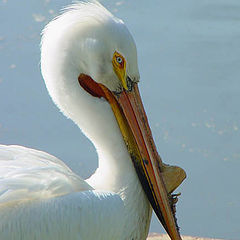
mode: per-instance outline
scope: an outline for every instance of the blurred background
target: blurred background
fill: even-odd
[[[141,78],[140,87],[145,107],[159,152],[164,162],[181,166],[186,170],[188,177],[179,189],[182,194],[177,205],[177,216],[182,234],[187,235],[222,238],[236,240],[240,239],[240,131],[240,0],[203,0],[199,1],[185,0],[180,1],[154,0],[150,1],[142,0],[123,1],[119,0],[102,0],[101,2],[114,14],[124,20],[134,37],[137,45]],[[39,64],[40,60],[40,33],[46,23],[58,14],[61,8],[72,2],[65,0],[23,0],[19,1],[7,0],[0,0],[0,144],[17,144],[46,151],[65,161],[73,170],[85,178],[91,175],[97,167],[97,154],[91,143],[70,120],[66,119],[53,104],[48,94],[41,76]],[[165,232],[154,215],[151,225],[150,232]]]

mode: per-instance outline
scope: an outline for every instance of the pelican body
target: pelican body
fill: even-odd
[[[72,119],[92,142],[97,150],[99,162],[96,172],[88,179],[84,180],[77,175],[61,161],[53,156],[43,152],[19,146],[0,146],[0,239],[9,240],[84,240],[88,239],[109,240],[146,240],[153,208],[172,240],[177,240],[181,239],[175,222],[169,197],[173,189],[168,188],[170,180],[164,176],[164,167],[157,152],[138,89],[139,76],[136,47],[132,37],[122,20],[115,17],[97,2],[75,3],[65,9],[63,13],[48,24],[43,31],[41,53],[41,71],[50,95],[63,114]]]

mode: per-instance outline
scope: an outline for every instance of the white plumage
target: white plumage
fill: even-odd
[[[57,239],[62,240],[71,239],[121,239],[124,221],[123,211],[124,209],[123,202],[117,193],[92,191],[90,186],[77,176],[60,161],[51,155],[38,151],[17,146],[3,146],[1,149],[1,159],[7,159],[1,161],[1,177],[0,230],[0,239],[8,240],[9,239],[15,240],[20,239],[28,240],[37,239]]]
[[[0,193],[1,191],[0,200],[0,206],[9,205],[13,205],[20,202],[31,200],[44,199],[63,195],[74,192],[80,191],[91,190],[92,188],[83,180],[79,176],[75,174],[61,161],[53,156],[44,152],[19,146],[8,146],[0,145],[0,174],[1,178]]]
[[[77,79],[80,73],[84,73],[90,76],[97,82],[103,84],[113,91],[119,89],[120,85],[119,80],[112,69],[111,60],[113,52],[117,50],[123,55],[127,62],[126,71],[133,81],[137,82],[139,78],[137,63],[137,56],[135,44],[129,32],[122,21],[116,18],[98,3],[78,3],[66,9],[64,13],[49,24],[43,32],[41,62],[42,73],[48,90],[53,100],[64,114],[75,122],[96,147],[99,159],[99,167],[93,175],[85,181],[71,171],[63,162],[48,154],[43,152],[18,146],[1,146],[0,151],[0,239],[9,240],[84,240],[88,239],[141,240],[146,238],[148,232],[151,215],[151,208],[141,186],[112,110],[108,102],[99,98],[94,98],[79,86]]]

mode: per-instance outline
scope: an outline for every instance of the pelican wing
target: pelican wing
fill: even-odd
[[[8,146],[0,145],[0,239],[15,240],[23,239],[28,240],[33,239],[58,240],[107,239],[121,239],[121,234],[123,223],[123,203],[119,195],[113,193],[96,191],[82,179],[71,171],[65,164],[53,156],[43,152],[19,146]]]
[[[0,211],[0,239],[15,240],[68,240],[81,240],[94,239],[103,240],[122,239],[123,229],[123,213],[124,207],[121,198],[116,194],[99,192],[88,190],[90,191],[77,192],[54,198],[53,198],[30,202],[12,207],[6,207]]]
[[[44,199],[68,194],[74,192],[90,190],[93,189],[86,182],[74,173],[61,161],[52,155],[39,151],[19,146],[8,146],[0,145],[0,205],[11,204],[15,202],[38,199]]]

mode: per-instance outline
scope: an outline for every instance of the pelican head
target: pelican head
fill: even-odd
[[[48,90],[53,100],[64,114],[73,120],[93,142],[98,150],[107,148],[107,142],[115,141],[110,137],[109,132],[121,133],[124,145],[129,154],[143,188],[152,206],[161,222],[173,240],[180,238],[168,200],[168,194],[162,178],[159,166],[161,162],[154,143],[138,89],[139,76],[136,46],[132,36],[123,22],[114,16],[98,3],[93,3],[78,3],[64,10],[62,14],[47,25],[43,32],[41,62],[42,73]],[[109,127],[108,122],[114,122]]]
[[[121,77],[129,77],[132,81],[139,82],[139,73],[138,69],[136,45],[131,35],[122,20],[115,17],[98,3],[83,3],[73,5],[65,9],[65,13],[48,24],[43,32],[42,47],[42,71],[44,76],[49,73],[51,69],[56,73],[54,67],[61,65],[61,71],[64,66],[70,67],[69,64],[71,61],[71,70],[77,73],[81,72],[89,76],[97,82],[105,85],[110,91],[120,91],[125,83],[119,79],[121,72],[119,67],[122,64],[118,62],[123,60],[124,66],[123,70],[126,75]],[[48,79],[44,77],[47,86],[50,91]],[[53,53],[54,55],[54,62],[51,62]],[[45,63],[49,65],[45,68]]]

